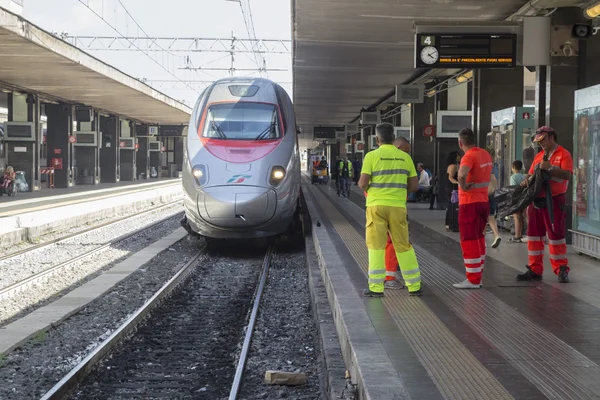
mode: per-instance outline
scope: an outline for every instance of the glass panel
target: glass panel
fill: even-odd
[[[282,136],[276,107],[270,104],[264,104],[244,102],[237,103],[217,104],[210,106],[207,115],[203,133],[203,137],[225,140],[270,140],[279,138]]]
[[[600,236],[600,106],[576,111],[575,128],[577,135],[574,153],[574,167],[575,171],[574,178],[574,221],[573,225],[575,229],[590,234]]]

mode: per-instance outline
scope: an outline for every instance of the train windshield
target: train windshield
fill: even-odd
[[[216,139],[229,140],[271,140],[280,138],[282,135],[282,131],[279,121],[277,109],[274,105],[268,104],[245,102],[239,102],[235,103],[211,104],[208,109],[203,133],[203,137]]]

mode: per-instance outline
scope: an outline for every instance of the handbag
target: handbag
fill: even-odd
[[[458,190],[453,190],[451,194],[451,203],[455,204],[458,203],[459,198],[458,194]]]

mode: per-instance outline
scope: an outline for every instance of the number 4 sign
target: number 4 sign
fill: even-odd
[[[423,46],[427,45],[428,46],[435,46],[435,36],[421,36],[421,45]]]

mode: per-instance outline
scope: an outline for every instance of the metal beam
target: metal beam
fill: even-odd
[[[257,49],[260,53],[281,54],[291,54],[291,40],[271,39],[242,39],[234,37],[228,38],[178,37],[129,37],[107,36],[78,36],[58,35],[62,38],[77,47],[84,50],[109,51],[133,51],[156,52],[160,51],[193,53],[198,52],[221,53],[254,53]]]

